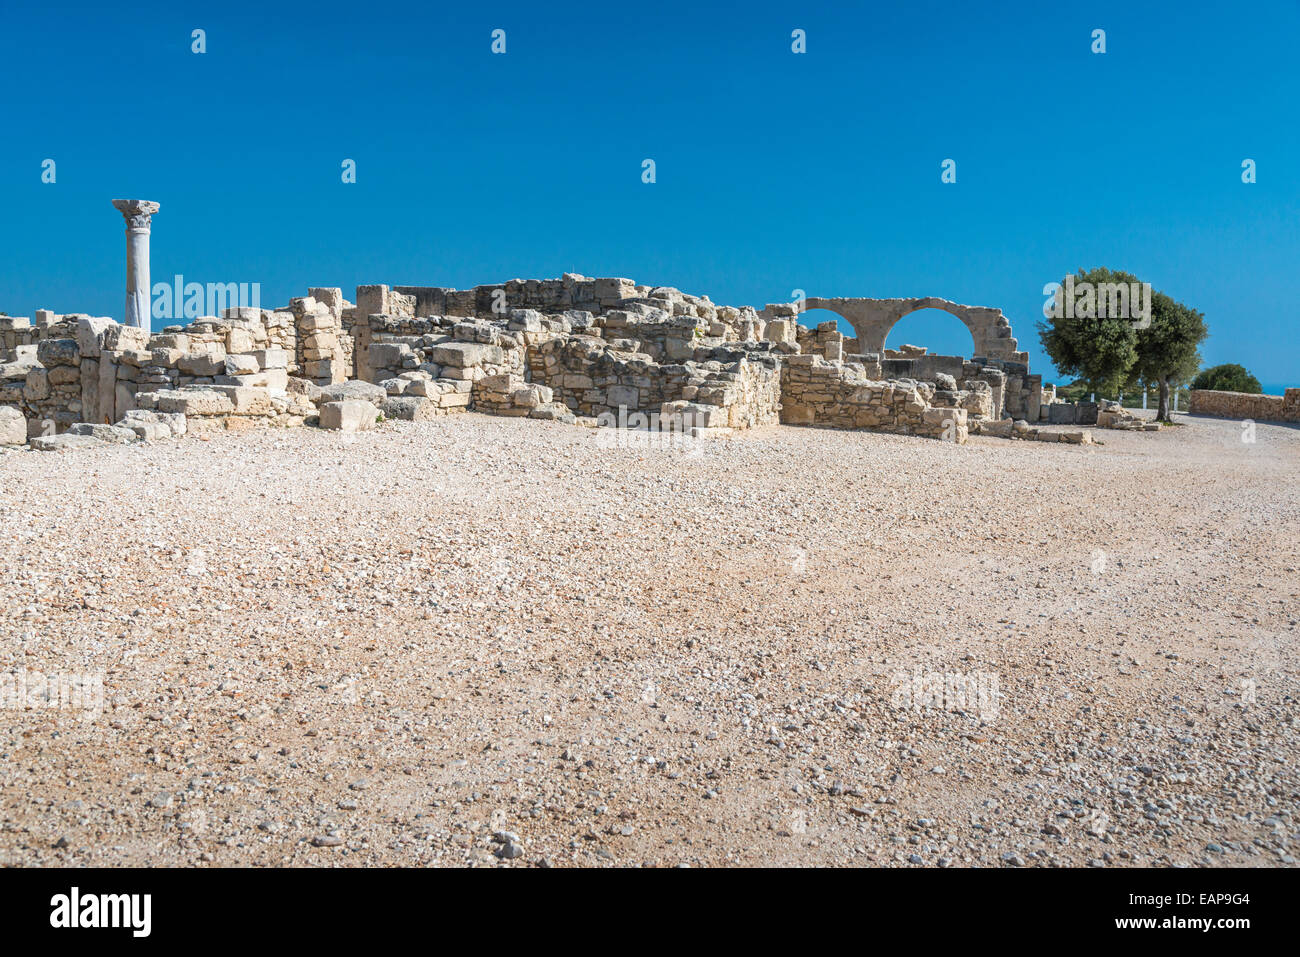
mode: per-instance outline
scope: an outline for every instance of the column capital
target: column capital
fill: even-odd
[[[116,199],[111,202],[122,214],[127,224],[128,228],[148,231],[150,227],[152,214],[159,212],[160,206],[158,202],[134,199]]]

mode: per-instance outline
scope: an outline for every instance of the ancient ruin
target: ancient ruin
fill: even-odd
[[[124,321],[126,325],[150,330],[151,317],[149,244],[152,216],[160,210],[160,203],[143,200],[122,199],[113,201],[113,205],[121,212],[127,224],[126,291]]]
[[[383,418],[417,420],[471,410],[588,425],[621,413],[671,420],[698,437],[774,423],[883,431],[964,442],[972,430],[998,435],[1082,442],[1087,434],[1038,431],[1053,395],[1029,369],[1001,310],[957,305],[943,300],[809,299],[808,307],[835,309],[853,324],[859,335],[845,338],[831,321],[810,329],[800,324],[797,304],[730,307],[671,288],[569,274],[554,280],[518,280],[468,289],[376,285],[358,286],[353,304],[336,288],[315,288],[279,309],[237,307],[150,335],[148,328],[79,314],[0,319],[0,404],[10,407],[6,440],[48,449],[164,436],[186,429],[241,429],[257,424],[357,429]],[[979,353],[971,358],[932,355],[913,346],[896,352],[882,349],[889,327],[909,312],[938,304],[967,323]],[[145,222],[131,227],[132,276],[144,277],[147,266],[147,204],[133,203],[127,213]]]
[[[672,287],[640,285],[626,278],[591,278],[570,272],[559,279],[510,281],[462,290],[444,287],[363,285],[350,303],[338,287],[316,287],[279,309],[239,306],[152,334],[148,244],[156,201],[113,200],[127,222],[126,321],[40,310],[34,318],[0,316],[0,443],[46,450],[165,437],[186,431],[312,425],[353,432],[387,419],[417,420],[469,411],[595,426],[614,421],[636,428],[670,427],[701,438],[773,423],[880,431],[965,442],[970,433],[1083,443],[1089,432],[1040,430],[1039,425],[1097,424],[1097,405],[1056,403],[1054,388],[1032,373],[1002,310],[933,298],[819,298],[755,307],[720,305]],[[945,310],[965,324],[973,336],[971,357],[935,355],[920,347],[884,348],[889,331],[902,317],[926,307]],[[804,308],[832,310],[849,322],[856,334],[846,338],[832,320],[810,328],[798,321]],[[1100,424],[1126,428],[1135,425],[1116,412]]]
[[[1282,396],[1205,390],[1190,390],[1189,409],[1191,413],[1218,417],[1259,421],[1294,423],[1300,422],[1300,388],[1287,388]]]
[[[964,442],[971,430],[998,435],[1086,442],[1086,433],[1039,432],[1053,395],[1029,369],[1002,311],[932,299],[808,299],[807,307],[835,309],[859,334],[845,338],[831,321],[810,329],[800,324],[797,304],[724,307],[674,288],[639,285],[628,279],[568,275],[554,280],[518,280],[468,289],[375,285],[357,287],[354,305],[336,288],[314,288],[279,310],[238,307],[151,335],[147,327],[84,315],[38,312],[35,320],[0,317],[0,403],[10,408],[6,441],[56,449],[96,441],[159,437],[183,429],[237,429],[259,424],[359,429],[381,417],[415,420],[472,410],[595,426],[602,414],[658,416],[706,437],[772,423],[896,432]],[[923,349],[883,350],[888,329],[908,312],[934,306],[950,311],[970,327],[977,354],[971,358],[931,355]],[[148,216],[158,205],[129,202],[130,304],[147,278]]]

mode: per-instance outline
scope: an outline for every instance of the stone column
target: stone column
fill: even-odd
[[[123,215],[127,225],[127,269],[124,325],[139,327],[149,334],[151,321],[151,296],[149,242],[152,215],[160,210],[160,204],[152,201],[119,199],[111,202]]]

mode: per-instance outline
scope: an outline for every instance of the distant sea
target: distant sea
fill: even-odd
[[[1272,395],[1280,396],[1284,395],[1285,389],[1289,387],[1291,388],[1300,387],[1300,376],[1296,381],[1281,384],[1275,383],[1261,383],[1263,394]]]

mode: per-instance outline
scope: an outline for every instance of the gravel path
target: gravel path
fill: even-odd
[[[1155,434],[1100,433],[1102,448],[975,438],[966,446],[888,435],[771,427],[695,451],[605,447],[596,431],[470,414],[348,436],[308,429],[192,437],[146,447],[0,455],[0,674],[102,676],[104,709],[0,707],[0,864],[463,865],[877,864],[907,866],[1293,865],[1299,832],[1296,711],[1300,560],[1300,430],[1262,424],[1248,446],[1237,423],[1199,418]]]

